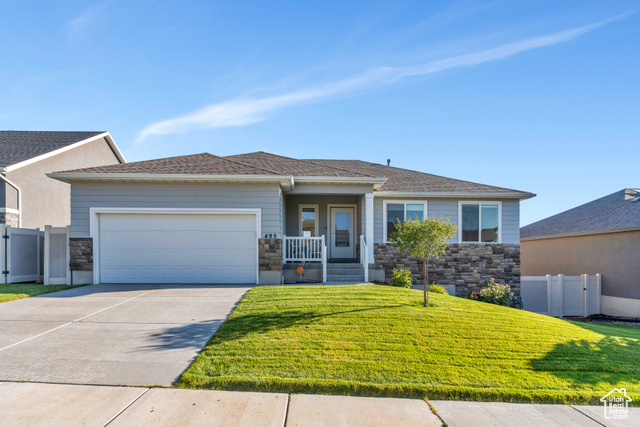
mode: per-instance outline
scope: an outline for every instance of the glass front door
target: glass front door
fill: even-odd
[[[355,257],[354,215],[355,208],[342,208],[332,207],[330,218],[331,243],[330,250],[330,258],[334,258],[351,259]]]

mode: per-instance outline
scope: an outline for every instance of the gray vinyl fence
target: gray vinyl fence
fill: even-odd
[[[42,282],[46,285],[53,284],[70,284],[71,278],[69,267],[69,239],[70,231],[69,227],[57,227],[45,226],[45,230],[20,228],[0,224],[0,283]]]
[[[44,233],[38,229],[31,229],[12,227],[0,223],[0,235],[2,239],[0,243],[0,282],[5,283],[9,283],[32,282],[41,280],[41,272],[42,240]]]
[[[598,274],[594,275],[566,276],[561,274],[556,276],[549,275],[543,276],[521,276],[521,296],[525,310],[557,317],[570,316],[587,316],[601,313],[601,287],[602,275]]]

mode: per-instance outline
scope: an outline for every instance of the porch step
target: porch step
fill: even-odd
[[[335,270],[347,270],[345,269],[354,270],[362,270],[362,265],[359,263],[327,263],[327,269],[328,271]]]
[[[364,280],[364,276],[362,275],[333,275],[327,274],[327,282],[363,282]]]
[[[357,275],[364,276],[364,273],[362,268],[356,269],[329,269],[328,267],[327,271],[327,275],[330,276],[348,275],[352,276],[353,275]]]
[[[364,281],[364,271],[362,265],[359,263],[327,263],[327,282],[360,282]]]

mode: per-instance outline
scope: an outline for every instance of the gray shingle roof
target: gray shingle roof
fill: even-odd
[[[388,178],[380,190],[384,191],[415,192],[508,194],[525,192],[453,179],[430,174],[355,160],[303,160],[262,152],[254,152],[242,154],[220,157],[208,153],[186,156],[182,156],[116,165],[104,166],[68,171],[66,173],[128,173],[161,174],[201,174],[224,175],[264,175],[310,177]]]
[[[312,160],[301,160],[260,151],[258,152],[227,156],[224,158],[238,161],[258,167],[274,169],[284,175],[303,176],[322,176],[345,177],[375,177],[372,175],[364,172],[346,168],[336,165],[316,162]]]
[[[31,131],[0,131],[0,167],[6,167],[50,152],[81,141],[99,134],[104,133],[104,131],[82,132]]]
[[[144,174],[200,174],[223,175],[272,175],[277,176],[282,174],[275,171],[246,164],[207,153],[201,153],[202,154],[189,155],[112,165],[79,169],[65,172],[78,173],[121,173]]]
[[[640,190],[627,188],[574,208],[523,227],[520,230],[521,238],[527,238],[576,233],[584,233],[629,228],[640,227],[640,201],[633,202],[634,198],[640,198]]]
[[[319,163],[361,172],[377,177],[385,177],[389,179],[387,181],[378,191],[421,192],[464,193],[524,193],[526,192],[511,189],[481,184],[405,169],[357,160],[345,160],[313,159],[312,162]]]

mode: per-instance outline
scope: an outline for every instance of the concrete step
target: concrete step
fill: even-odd
[[[349,269],[362,269],[362,265],[358,263],[327,263],[327,268],[328,270],[337,269],[342,269],[340,270]]]
[[[327,274],[327,282],[363,282],[364,280],[364,276],[362,275],[331,275]]]
[[[343,275],[364,275],[364,272],[362,268],[358,269],[339,269],[335,268],[337,269],[327,269],[327,274],[330,275],[336,275],[334,276]]]

